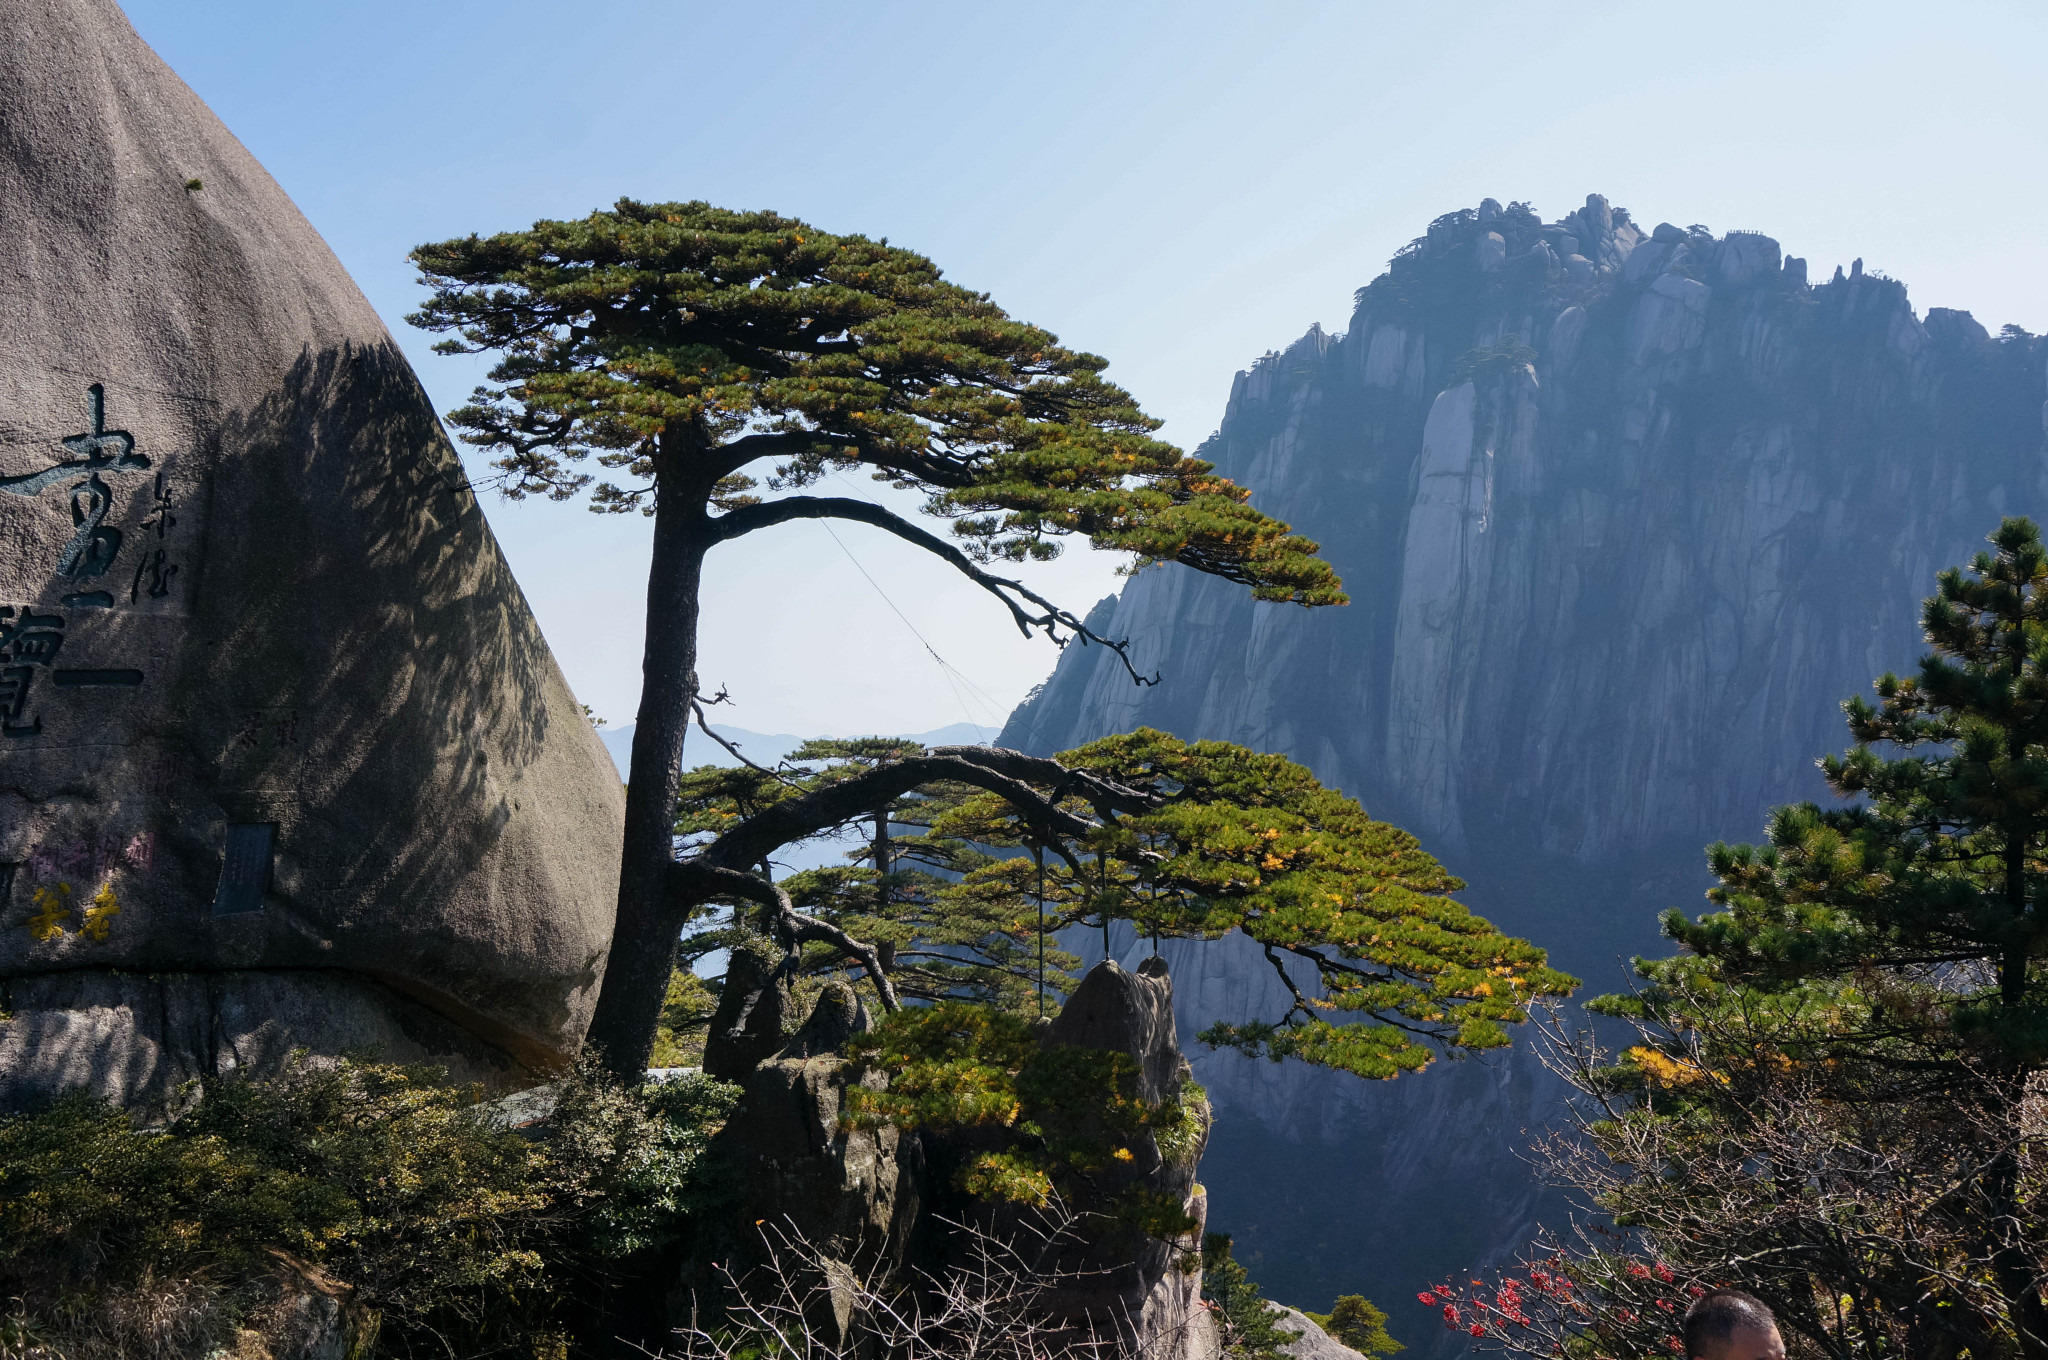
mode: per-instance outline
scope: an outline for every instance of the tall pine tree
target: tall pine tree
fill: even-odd
[[[644,1067],[676,951],[675,914],[667,898],[684,736],[698,698],[697,637],[703,561],[718,544],[797,519],[838,518],[870,524],[930,552],[999,598],[1023,631],[1089,637],[1082,620],[987,566],[1050,557],[1069,534],[1147,561],[1178,562],[1247,586],[1258,599],[1318,605],[1342,602],[1339,581],[1311,544],[1247,505],[1244,491],[1150,434],[1159,424],[1101,375],[1105,360],[1063,348],[1047,331],[1013,320],[984,296],[945,281],[930,260],[882,241],[830,233],[769,212],[732,212],[699,202],[647,204],[621,199],[613,209],[520,231],[423,245],[411,254],[433,294],[411,321],[451,335],[441,350],[499,355],[487,386],[450,418],[465,440],[496,453],[507,494],[572,498],[593,480],[574,466],[590,454],[620,478],[595,487],[592,508],[654,517],[641,702],[634,731],[620,888],[612,949],[590,1036],[618,1072]],[[805,494],[831,472],[855,470],[926,494],[926,511],[953,523],[953,542],[860,498]],[[768,462],[767,499],[750,469]]]

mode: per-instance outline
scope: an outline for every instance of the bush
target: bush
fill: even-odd
[[[324,1291],[346,1305],[361,1354],[566,1354],[575,1318],[591,1309],[591,1285],[622,1276],[630,1258],[677,1242],[691,1213],[713,1194],[698,1165],[707,1138],[737,1093],[705,1078],[632,1091],[582,1069],[562,1081],[546,1140],[504,1127],[474,1089],[445,1086],[440,1071],[346,1060],[328,1064],[297,1061],[275,1079],[210,1081],[194,1111],[165,1129],[138,1128],[123,1112],[80,1092],[39,1113],[0,1119],[0,1295],[16,1300],[0,1354],[195,1354],[238,1345],[238,1333],[273,1326],[280,1296]]]

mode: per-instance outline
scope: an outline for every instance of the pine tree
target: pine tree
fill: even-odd
[[[704,828],[673,865],[669,899],[683,920],[719,904],[757,910],[755,928],[780,940],[791,972],[854,968],[885,1012],[897,1008],[899,976],[924,997],[994,1002],[1013,1013],[1025,1010],[1037,925],[1038,869],[1034,858],[996,856],[974,847],[1040,846],[1045,854],[1046,928],[1125,920],[1152,934],[1212,941],[1236,931],[1258,943],[1291,1000],[1276,1016],[1204,1031],[1203,1041],[1385,1079],[1426,1066],[1436,1054],[1500,1048],[1534,999],[1567,994],[1576,981],[1550,968],[1540,947],[1506,936],[1451,896],[1463,886],[1406,833],[1381,822],[1285,757],[1141,729],[1047,759],[984,747],[895,748],[774,772],[701,772],[708,786],[745,786],[757,809],[747,816],[715,805],[689,809],[679,826]],[[967,871],[956,880],[932,874],[886,905],[876,902],[872,867],[774,881],[751,870],[783,847],[861,823],[879,810],[929,823],[927,836],[903,838],[903,849]],[[898,961],[925,959],[894,971],[884,967],[878,939],[893,939]],[[1311,969],[1320,985],[1309,995],[1295,976]]]
[[[433,293],[412,322],[450,335],[442,351],[499,355],[488,386],[449,418],[470,444],[495,452],[507,494],[573,498],[594,480],[575,466],[589,455],[621,478],[594,487],[592,508],[654,517],[641,702],[634,737],[614,943],[589,1037],[621,1073],[644,1066],[671,971],[680,919],[669,899],[673,825],[687,723],[699,712],[697,630],[703,562],[714,546],[792,520],[839,517],[876,526],[935,555],[1001,600],[1021,629],[1122,647],[988,564],[1050,558],[1067,535],[1150,562],[1178,562],[1246,586],[1259,599],[1318,605],[1342,602],[1339,581],[1311,544],[1247,505],[1244,491],[1150,434],[1159,424],[1102,375],[1104,360],[1061,347],[1050,333],[1011,319],[984,296],[947,282],[924,256],[859,236],[834,235],[769,212],[731,212],[700,203],[645,204],[623,199],[611,210],[485,238],[472,236],[419,247],[411,256]],[[926,510],[953,524],[953,542],[864,499],[807,493],[827,475],[855,470],[927,494]],[[749,468],[772,461],[769,499]]]
[[[1328,1314],[1305,1314],[1333,1339],[1365,1356],[1388,1356],[1406,1347],[1394,1339],[1386,1330],[1387,1315],[1360,1294],[1338,1296]]]
[[[1232,1239],[1228,1234],[1206,1233],[1202,1245],[1202,1296],[1213,1308],[1223,1355],[1228,1360],[1286,1360],[1286,1347],[1300,1335],[1281,1324],[1282,1313],[1266,1300],[1243,1266],[1232,1258]]]
[[[1637,1051],[1638,1081],[1694,1095],[1707,1112],[1779,1070],[1826,1083],[1826,1096],[1844,1109],[1893,1108],[1892,1128],[1915,1132],[1915,1148],[1977,1159],[1939,1212],[1977,1235],[1963,1255],[1983,1262],[2020,1355],[2048,1356],[2048,1311],[2041,1303],[2040,1226],[2026,1157],[2031,1084],[2048,1065],[2048,698],[2048,554],[2032,521],[2008,517],[1968,569],[1943,571],[1921,617],[1931,650],[1914,677],[1880,676],[1875,706],[1859,696],[1844,704],[1855,746],[1819,762],[1832,790],[1855,803],[1826,810],[1808,802],[1776,811],[1765,847],[1714,845],[1709,855],[1723,912],[1695,921],[1667,912],[1664,929],[1692,954],[1641,966],[1652,987],[1640,996],[1608,999],[1600,1009],[1662,1025],[1668,1041]],[[1941,1292],[1923,1283],[1924,1270],[1904,1280],[1900,1312],[1918,1332]],[[1732,1056],[1704,1048],[1700,1034],[1737,1034]],[[1980,1354],[1997,1348],[1989,1334],[1975,1341]],[[1942,1136],[1927,1136],[1925,1120],[1941,1120]]]

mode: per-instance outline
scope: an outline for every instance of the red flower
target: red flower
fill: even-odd
[[[1461,1320],[1459,1311],[1455,1304],[1447,1303],[1443,1306],[1442,1313],[1447,1326],[1455,1327],[1459,1325]]]
[[[1639,1263],[1631,1262],[1627,1268],[1627,1274],[1633,1278],[1644,1279],[1649,1278],[1650,1272],[1648,1268]]]
[[[1665,1283],[1671,1283],[1675,1278],[1674,1272],[1666,1264],[1659,1262],[1654,1267],[1654,1271],[1658,1279]]]
[[[1697,1286],[1689,1286],[1686,1291],[1689,1296],[1696,1299],[1703,1297],[1706,1292],[1704,1288]]]
[[[1673,1311],[1674,1307],[1673,1303],[1668,1300],[1659,1298],[1654,1301],[1655,1306],[1660,1310],[1668,1313]]]
[[[1469,1334],[1474,1337],[1483,1337],[1485,1334],[1485,1328],[1477,1323],[1473,1323],[1469,1329]]]
[[[1434,1306],[1438,1301],[1436,1296],[1433,1292],[1424,1291],[1417,1295],[1418,1300],[1425,1305]]]
[[[1675,1354],[1684,1354],[1684,1348],[1682,1340],[1674,1335],[1667,1335],[1664,1339],[1664,1346]]]

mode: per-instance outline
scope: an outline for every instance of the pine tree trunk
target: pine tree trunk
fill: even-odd
[[[698,682],[696,671],[699,600],[703,561],[712,541],[700,500],[665,497],[657,509],[648,592],[642,690],[632,746],[617,916],[608,963],[588,1037],[608,1069],[625,1079],[636,1080],[646,1067],[674,964],[680,925],[666,901],[664,881],[673,858],[673,831],[682,755]]]
[[[2001,1062],[2010,1069],[1997,1096],[2006,1122],[2002,1147],[1987,1173],[1987,1197],[1992,1225],[2001,1240],[1992,1255],[1993,1272],[2001,1294],[2006,1298],[2010,1319],[2020,1334],[2020,1354],[2028,1360],[2048,1360],[2048,1307],[2044,1307],[2037,1284],[2038,1265],[2027,1248],[2021,1217],[2019,1149],[2023,1133],[2017,1127],[2027,1082],[2026,1063],[2009,1052]],[[2000,965],[2001,1002],[2010,1011],[2024,1004],[2030,952],[2022,926],[2027,904],[2025,869],[2028,837],[2020,831],[2008,831],[2005,852],[2005,890],[2014,938],[2006,945]],[[2008,749],[2018,749],[2013,734],[2008,733]]]

